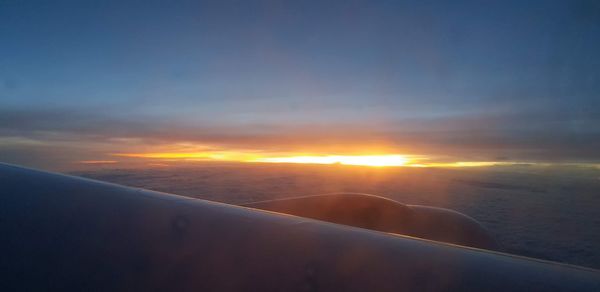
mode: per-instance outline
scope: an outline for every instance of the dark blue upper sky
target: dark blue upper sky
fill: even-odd
[[[133,139],[143,144],[189,142],[226,147],[284,150],[302,145],[325,145],[383,143],[404,151],[447,152],[468,158],[476,153],[477,159],[499,157],[524,160],[598,160],[600,143],[600,6],[597,1],[206,1],[22,1],[0,0],[0,160],[19,162],[30,153],[51,153],[34,157],[57,155],[47,149],[75,147],[83,153],[97,149],[98,144]]]

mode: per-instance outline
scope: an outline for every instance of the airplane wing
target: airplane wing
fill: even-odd
[[[478,249],[330,223],[312,219],[179,196],[0,164],[0,252],[0,287],[6,291],[163,291],[486,291],[600,291],[600,271]]]

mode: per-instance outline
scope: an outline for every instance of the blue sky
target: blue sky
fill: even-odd
[[[6,1],[0,1],[0,160],[33,165],[46,165],[74,159],[92,159],[123,148],[131,150],[176,143],[196,143],[212,147],[277,151],[323,148],[334,152],[384,143],[389,151],[453,156],[458,160],[492,160],[498,157],[515,160],[598,161],[600,144],[600,5],[595,1],[127,1]]]

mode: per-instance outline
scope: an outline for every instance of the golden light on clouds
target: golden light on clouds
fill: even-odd
[[[112,160],[81,160],[83,161],[78,161],[78,163],[83,164],[113,164],[118,163],[118,161]]]
[[[450,168],[456,168],[477,167],[485,167],[505,165],[510,165],[516,163],[506,162],[484,161],[458,161],[456,162],[428,162],[412,163],[406,166],[415,167],[427,167]]]
[[[370,155],[287,155],[281,156],[264,154],[237,152],[152,152],[148,153],[119,153],[113,154],[114,156],[132,158],[160,159],[165,160],[175,161],[179,160],[184,161],[194,160],[209,161],[226,161],[249,162],[280,163],[328,164],[356,165],[381,167],[386,166],[405,166],[410,160],[407,156],[396,154]]]
[[[248,152],[224,151],[202,151],[200,152],[160,152],[138,153],[117,153],[111,154],[114,156],[128,158],[135,158],[150,159],[170,161],[230,161],[247,162],[258,158],[258,156],[252,153]]]
[[[166,159],[213,159],[217,158],[215,154],[211,153],[193,152],[186,153],[168,152],[162,153],[116,153],[112,155],[116,156],[134,158],[143,158]]]
[[[511,163],[505,162],[483,161],[458,161],[450,162],[446,161],[442,162],[430,157],[423,155],[385,154],[358,154],[354,155],[348,154],[343,155],[337,154],[271,153],[256,151],[211,151],[175,151],[155,152],[133,153],[113,153],[112,156],[133,159],[141,159],[154,164],[165,162],[205,161],[224,162],[269,163],[325,164],[332,164],[362,166],[380,167],[479,167],[501,165]],[[95,163],[93,160],[86,163]],[[162,163],[161,166],[169,166]]]
[[[406,156],[394,154],[395,155],[337,155],[315,156],[301,156],[279,157],[268,157],[256,159],[255,162],[281,163],[296,163],[319,164],[334,164],[351,165],[374,166],[380,167],[387,166],[404,166],[410,161]]]

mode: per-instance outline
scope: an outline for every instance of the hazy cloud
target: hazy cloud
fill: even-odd
[[[509,113],[489,116],[475,115],[398,120],[392,124],[372,126],[358,124],[314,124],[308,123],[282,126],[242,124],[225,127],[221,126],[168,121],[163,119],[103,115],[102,113],[70,110],[0,110],[0,152],[3,160],[27,162],[50,157],[54,160],[60,160],[66,157],[59,152],[69,149],[67,156],[79,159],[96,159],[111,152],[148,150],[153,146],[180,143],[195,143],[216,149],[242,149],[271,152],[276,151],[300,151],[359,152],[370,147],[385,146],[390,150],[402,153],[432,155],[444,155],[467,160],[492,160],[499,156],[520,160],[549,161],[565,160],[596,161],[600,159],[600,128],[600,115],[591,114],[574,117],[565,114],[545,112],[531,113]]]

